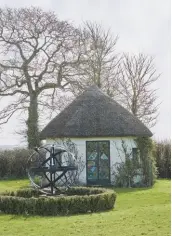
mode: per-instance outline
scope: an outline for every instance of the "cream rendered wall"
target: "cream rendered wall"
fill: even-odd
[[[110,162],[111,172],[112,172],[114,164],[117,163],[124,161],[125,157],[122,146],[122,141],[123,139],[127,148],[127,152],[129,153],[133,150],[131,149],[136,147],[136,143],[134,141],[134,137],[103,137],[99,138],[95,137],[96,138],[91,137],[93,138],[70,138],[71,141],[76,144],[77,148],[78,148],[78,152],[84,162],[86,161],[86,141],[110,141]],[[80,181],[82,184],[86,184],[86,165],[80,176]],[[46,144],[52,144],[56,142],[61,143],[61,141],[58,137],[57,139],[48,139],[46,140]],[[113,175],[111,175],[111,182],[113,182]]]

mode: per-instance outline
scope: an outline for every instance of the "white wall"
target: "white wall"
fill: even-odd
[[[133,137],[106,137],[100,138],[94,137],[96,138],[71,138],[71,141],[77,145],[79,156],[81,156],[83,162],[84,161],[85,163],[86,159],[86,141],[110,141],[110,159],[111,173],[115,164],[115,163],[119,163],[125,160],[125,155],[122,146],[122,140],[124,140],[127,148],[127,153],[129,153],[133,150],[131,149],[137,146],[136,145]],[[84,184],[86,184],[86,165],[80,176],[80,182]],[[47,139],[46,142],[48,144],[52,144],[55,142],[61,143],[61,140],[57,138],[58,139],[51,140],[53,139]],[[111,179],[113,183],[113,177],[111,174]]]

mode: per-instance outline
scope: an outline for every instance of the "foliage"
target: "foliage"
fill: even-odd
[[[171,141],[169,140],[166,140],[162,141],[156,141],[155,144],[156,148],[155,153],[156,164],[158,171],[158,177],[161,178],[171,178]]]
[[[139,173],[137,166],[139,166],[134,164],[132,159],[128,159],[124,162],[120,163],[116,163],[114,167],[115,171],[112,173],[114,176],[115,182],[114,180],[114,185],[117,187],[134,187],[134,177],[140,174]]]
[[[112,169],[112,173],[114,180],[114,185],[120,187],[136,187],[151,186],[154,184],[156,176],[157,170],[155,163],[155,159],[154,157],[155,151],[153,142],[150,138],[140,137],[135,140],[137,148],[138,148],[136,156],[133,156],[131,148],[127,146],[127,145],[123,139],[121,142],[122,151],[116,146],[121,162],[119,163],[115,163],[115,164]],[[139,178],[138,179],[137,183],[135,182],[135,178]],[[123,156],[125,157],[123,158],[121,157]]]
[[[38,197],[39,197],[40,193],[40,191],[36,189],[30,188],[29,187],[27,188],[20,189],[16,191],[6,191],[1,193],[0,195],[7,196],[23,197],[25,198]]]
[[[141,166],[143,173],[143,184],[146,186],[152,186],[155,182],[155,180],[157,176],[157,171],[155,159],[155,145],[152,139],[148,137],[138,137],[136,140],[137,147],[139,148],[141,162]]]
[[[118,155],[121,160],[121,162],[119,163],[115,163],[115,164],[112,169],[112,175],[114,179],[114,185],[118,187],[134,187],[134,177],[135,177],[141,174],[140,171],[141,165],[140,165],[138,156],[137,154],[137,158],[135,157],[133,157],[132,151],[133,150],[129,148],[124,140],[121,140],[121,145],[122,149],[119,149],[119,147],[117,145],[116,148],[118,152]],[[122,157],[123,155],[124,157],[124,158]]]
[[[107,191],[107,190],[103,188],[85,187],[73,187],[66,189],[62,187],[61,186],[58,190],[57,195],[65,193],[65,195],[70,196],[75,195],[84,196],[82,195],[87,195],[100,194]],[[37,189],[28,187],[26,188],[19,189],[16,191],[10,191],[2,192],[1,195],[8,196],[24,197],[25,198],[38,197],[43,193]]]
[[[0,153],[0,178],[21,178],[26,176],[26,169],[28,158],[30,155],[32,151],[27,149],[14,149],[12,150],[1,150]]]
[[[97,212],[112,209],[114,206],[116,198],[116,193],[112,190],[98,189],[90,188],[92,189],[84,188],[77,188],[69,189],[65,194],[71,193],[69,194],[73,196],[54,196],[48,197],[38,196],[38,191],[32,190],[24,189],[16,191],[16,193],[13,192],[11,193],[6,192],[6,193],[0,195],[0,210],[5,213],[16,214],[39,215],[66,215],[82,213],[93,212]],[[73,192],[75,195],[74,197]]]

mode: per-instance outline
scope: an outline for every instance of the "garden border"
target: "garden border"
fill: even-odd
[[[116,199],[116,194],[113,190],[100,188],[86,187],[71,187],[67,191],[68,196],[40,196],[40,191],[33,189],[22,189],[15,192],[6,192],[0,194],[0,211],[4,213],[11,214],[36,215],[48,216],[69,215],[84,213],[100,212],[108,210],[113,209]]]

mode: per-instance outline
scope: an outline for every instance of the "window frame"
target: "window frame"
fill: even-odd
[[[95,183],[101,184],[105,183],[106,184],[110,184],[111,182],[111,168],[110,151],[110,140],[92,140],[94,141],[90,140],[91,141],[87,140],[86,143],[86,180],[87,184],[97,184]],[[95,142],[97,143],[106,142],[108,145],[108,161],[109,175],[107,180],[105,179],[99,179],[99,165],[100,167],[99,162],[100,162],[99,158],[100,160],[99,153],[100,155],[99,151],[100,147],[99,149],[99,145],[98,143],[97,147],[96,151],[98,152],[98,163],[97,168],[98,170],[97,175],[97,179],[95,180],[88,179],[88,162],[89,160],[87,158],[88,149],[87,148],[88,143],[95,143]]]

